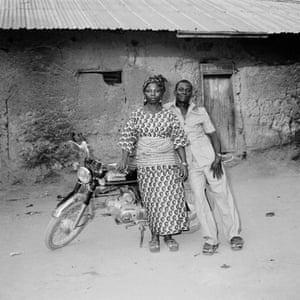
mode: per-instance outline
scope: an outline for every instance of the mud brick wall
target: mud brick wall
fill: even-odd
[[[234,39],[177,39],[174,33],[164,32],[121,32],[99,31],[0,31],[0,163],[1,173],[0,182],[26,180],[31,171],[25,170],[20,154],[25,146],[23,137],[25,124],[33,122],[37,113],[46,115],[49,111],[67,115],[72,126],[87,137],[97,156],[108,162],[117,160],[120,154],[120,150],[117,144],[121,129],[133,109],[143,103],[142,86],[144,80],[151,74],[163,74],[168,80],[165,102],[173,99],[173,88],[177,80],[184,78],[192,81],[196,88],[195,93],[197,97],[201,97],[201,80],[199,63],[231,63],[234,67],[232,78],[234,94],[238,153],[292,142],[299,127],[299,107],[300,77],[299,50],[296,45],[299,41],[299,36],[279,36],[265,40],[259,39],[244,40]],[[77,73],[81,69],[98,69],[104,71],[122,71],[122,83],[113,85],[105,83],[102,73]]]

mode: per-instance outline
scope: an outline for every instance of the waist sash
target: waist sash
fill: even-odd
[[[178,158],[176,153],[174,149],[174,145],[170,138],[145,137],[141,137],[138,141],[136,151],[136,161],[138,166],[145,166],[168,165],[174,165],[178,163]]]

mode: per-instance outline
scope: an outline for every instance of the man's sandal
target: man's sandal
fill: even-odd
[[[238,236],[233,237],[230,241],[231,249],[234,250],[240,250],[242,249],[244,244],[244,240],[240,237]]]
[[[154,239],[150,241],[149,244],[149,248],[150,252],[159,252],[160,250],[160,241],[158,240]]]
[[[173,252],[176,251],[178,251],[179,247],[179,245],[177,241],[171,237],[166,237],[165,236],[164,241],[166,244],[169,250]]]
[[[215,252],[216,254],[216,252],[218,248],[218,244],[214,245],[212,245],[206,242],[203,246],[202,253],[205,255],[213,255]]]

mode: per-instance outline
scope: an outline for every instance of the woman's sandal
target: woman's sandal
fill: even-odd
[[[244,240],[240,237],[238,236],[233,237],[230,241],[231,249],[234,250],[240,250],[242,249],[244,244]]]
[[[176,251],[178,251],[179,247],[179,245],[177,241],[171,237],[166,237],[165,236],[164,241],[166,244],[169,250],[173,252]]]
[[[205,255],[213,255],[215,252],[216,254],[216,252],[218,248],[218,244],[214,245],[208,244],[210,243],[205,243],[203,246],[202,253]]]
[[[160,250],[160,242],[161,241],[154,239],[150,241],[149,244],[149,248],[150,252],[159,252]]]

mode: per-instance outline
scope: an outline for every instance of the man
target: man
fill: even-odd
[[[215,253],[219,245],[218,234],[218,230],[214,215],[206,196],[205,189],[207,188],[213,197],[214,204],[218,208],[222,225],[226,239],[228,239],[233,250],[241,250],[244,242],[240,234],[240,222],[239,217],[226,177],[222,164],[221,146],[214,127],[205,108],[197,106],[191,101],[193,90],[192,84],[186,80],[181,80],[176,84],[175,91],[175,101],[165,104],[166,108],[174,112],[177,116],[186,132],[188,138],[189,144],[186,148],[188,165],[189,165],[189,181],[194,199],[194,203],[197,215],[199,219],[203,236],[205,240],[202,250],[203,254],[211,255]]]

